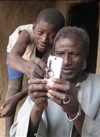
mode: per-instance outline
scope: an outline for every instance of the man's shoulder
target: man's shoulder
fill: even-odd
[[[90,73],[89,74],[89,78],[95,79],[93,78],[97,79],[100,79],[100,74]]]
[[[94,85],[98,87],[100,87],[100,75],[98,74],[89,73],[87,80],[87,81],[92,83],[92,85]]]

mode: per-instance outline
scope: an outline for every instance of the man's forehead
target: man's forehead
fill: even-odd
[[[81,43],[80,39],[78,37],[72,36],[74,37],[63,37],[65,38],[62,37],[57,40],[55,44],[55,48],[57,46],[63,45],[62,46],[72,45],[71,46],[78,44],[80,45]]]

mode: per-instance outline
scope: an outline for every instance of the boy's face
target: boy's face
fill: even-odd
[[[34,36],[34,40],[36,44],[38,51],[42,52],[42,53],[47,51],[49,47],[53,45],[53,43],[55,36],[57,32],[57,30],[54,25],[46,22],[42,20],[36,24],[35,25],[34,27],[33,25]]]
[[[62,71],[61,78],[67,80],[73,80],[80,76],[80,72],[82,72],[83,65],[85,61],[86,57],[86,55],[80,43],[80,39],[79,41],[78,37],[73,36],[73,37],[62,38],[58,39],[58,41],[56,43],[55,47],[55,51],[54,55],[58,56],[62,58],[63,58],[63,66]]]

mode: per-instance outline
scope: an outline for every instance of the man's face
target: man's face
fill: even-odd
[[[63,66],[62,71],[61,78],[67,80],[72,80],[79,76],[86,58],[86,55],[81,45],[80,46],[80,41],[77,37],[73,36],[73,37],[62,38],[58,39],[58,41],[56,43],[55,47],[55,51],[54,55],[58,56],[62,58],[63,58]]]
[[[33,29],[34,29],[34,38],[38,51],[42,52],[46,52],[50,46],[52,46],[55,36],[57,32],[57,31],[54,25],[46,22],[42,20],[36,24]]]

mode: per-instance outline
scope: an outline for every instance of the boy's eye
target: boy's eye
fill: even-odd
[[[55,38],[55,35],[53,34],[48,37],[52,38]]]

